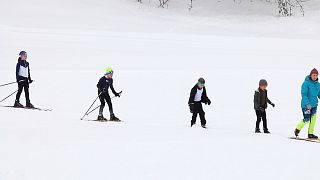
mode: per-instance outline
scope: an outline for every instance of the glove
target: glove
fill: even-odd
[[[190,112],[190,113],[194,113],[194,104],[189,104]]]
[[[310,115],[311,114],[311,110],[309,109],[308,109],[304,111],[305,116],[306,115]]]
[[[308,110],[311,110],[312,109],[311,104],[308,104],[307,107]]]
[[[34,81],[30,79],[29,81],[29,85],[30,84]]]
[[[275,107],[275,104],[273,103],[270,104],[272,105],[270,106]]]
[[[115,93],[116,98],[117,97],[120,97],[121,93]]]
[[[206,104],[210,105],[211,103],[211,101],[208,97],[207,100],[205,104]]]

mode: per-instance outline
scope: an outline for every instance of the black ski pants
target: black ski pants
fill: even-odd
[[[256,129],[260,129],[260,123],[262,119],[263,122],[263,128],[264,130],[268,130],[267,124],[266,111],[256,110],[257,121],[256,122]]]
[[[194,102],[193,113],[191,123],[194,124],[196,123],[196,119],[198,114],[199,114],[201,122],[201,125],[206,125],[205,113],[202,106],[201,102]]]
[[[27,104],[30,103],[29,92],[29,83],[27,78],[22,80],[25,80],[23,81],[18,82],[18,91],[16,95],[16,101],[19,102],[20,102],[20,97],[23,90],[24,89],[26,101]]]
[[[110,115],[114,114],[113,113],[113,108],[110,96],[108,93],[102,93],[99,97],[101,104],[99,111],[99,115],[102,116],[103,114],[103,110],[105,106],[105,102],[107,102],[109,109]]]

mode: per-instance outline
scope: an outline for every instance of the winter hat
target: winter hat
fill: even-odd
[[[317,74],[318,75],[319,74],[317,69],[315,68],[310,72],[310,76],[313,74]]]
[[[19,54],[19,56],[27,55],[27,52],[25,51],[21,51]]]
[[[113,74],[113,69],[111,67],[107,67],[106,70],[106,74],[105,72],[106,76],[108,74]]]
[[[205,83],[204,77],[203,79],[202,77],[198,79],[198,85],[204,85]]]
[[[267,87],[268,83],[267,80],[263,79],[262,78],[259,82],[259,86],[261,86],[266,85]]]

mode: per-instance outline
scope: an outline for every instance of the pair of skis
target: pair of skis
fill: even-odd
[[[5,106],[1,105],[0,107],[12,108],[21,109],[37,110],[40,111],[52,111],[52,109],[47,109],[35,107],[30,108],[32,107],[24,107],[26,106],[21,107],[9,106]]]
[[[317,143],[320,143],[320,139],[318,138],[319,139],[308,138],[304,138],[293,136],[294,137],[289,137],[289,139],[292,139],[301,141],[305,141]]]

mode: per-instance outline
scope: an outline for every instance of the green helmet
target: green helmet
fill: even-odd
[[[107,67],[106,70],[106,75],[109,74],[113,74],[113,69],[111,67]]]

